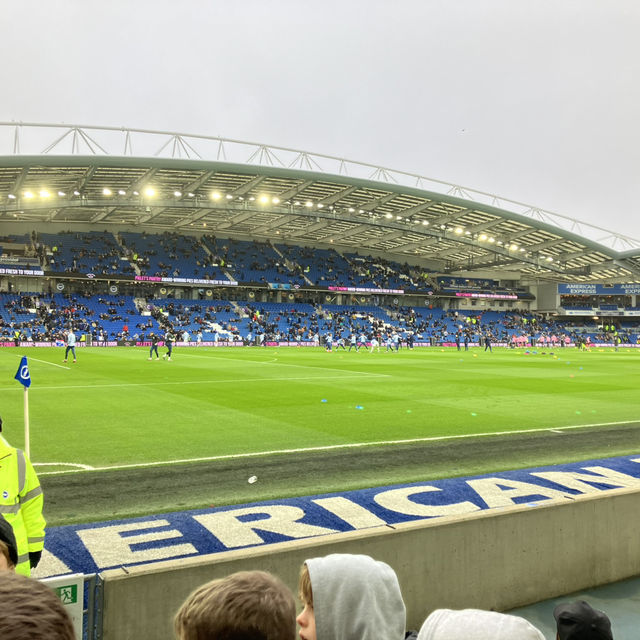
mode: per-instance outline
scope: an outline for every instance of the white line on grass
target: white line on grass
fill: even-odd
[[[364,442],[289,449],[285,449],[214,456],[130,464],[99,467],[92,467],[90,471],[103,471],[142,468],[201,462],[259,457],[293,453],[302,453],[343,449],[351,449],[378,446],[398,445],[425,442],[461,439],[534,433],[549,431],[548,427],[540,428],[508,431],[415,438],[410,439]],[[591,424],[571,425],[557,428],[557,431],[562,431],[607,426],[633,424],[638,421],[620,421]],[[38,475],[59,475],[86,471],[83,469],[72,469],[72,470],[44,472]]]
[[[258,364],[275,364],[278,359],[264,360],[234,359],[228,357],[215,355],[217,356],[212,356],[218,360],[224,360],[239,365],[243,365],[250,362]],[[292,363],[277,362],[277,366],[301,368],[316,370],[324,370],[338,372],[344,371],[344,369],[309,365],[291,364]],[[379,376],[389,377],[393,377],[389,374],[381,374],[371,373],[367,371],[355,371],[352,373],[358,373],[362,375],[381,377]],[[205,358],[210,357],[193,354],[178,354],[182,356]]]
[[[78,467],[83,470],[95,470],[94,466],[77,463],[53,462],[47,462],[45,463],[32,463],[36,466],[57,466],[74,467]]]
[[[70,367],[65,366],[53,363],[48,361],[42,360],[28,356],[28,359],[34,361],[51,365],[52,366],[62,368],[70,371]]]
[[[226,379],[219,379],[188,381],[175,381],[159,382],[137,383],[121,383],[78,385],[44,386],[38,386],[37,390],[83,389],[91,389],[152,386],[183,385],[208,384],[216,384],[254,382],[291,381],[293,382],[307,380],[340,380],[350,378],[365,378],[361,373],[338,376],[314,376],[292,377],[254,378]],[[0,387],[0,390],[10,390],[21,389],[15,385],[10,387]],[[368,374],[368,377],[390,377],[385,374]]]

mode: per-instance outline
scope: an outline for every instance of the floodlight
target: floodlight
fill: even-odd
[[[34,197],[33,193],[30,191],[26,191],[24,192],[24,196],[26,199],[30,199]]]
[[[62,197],[66,196],[66,193],[62,191],[58,191],[58,196]]]
[[[154,197],[156,194],[156,192],[154,188],[152,187],[147,187],[144,192],[144,194],[148,197]]]
[[[262,195],[259,197],[259,201],[261,204],[265,204],[268,203],[269,199],[268,196],[264,195]]]
[[[280,198],[276,197],[273,197],[272,199],[272,203],[275,204],[279,204],[280,202]]]
[[[118,191],[118,195],[123,196],[127,195],[126,194],[126,191],[121,189],[119,190]]]
[[[80,192],[76,190],[74,190],[73,194],[76,196],[80,196]]]
[[[355,209],[354,209],[350,207],[348,210],[349,213],[355,213]]]
[[[107,196],[111,196],[112,195],[112,191],[108,188],[104,187],[102,191],[103,195]]]
[[[221,194],[217,191],[215,191],[210,194],[211,199],[215,200],[219,200],[221,198]]]
[[[385,216],[385,218],[390,219],[394,216],[390,213],[386,213]]]
[[[45,189],[44,189],[39,192],[40,197],[45,198],[46,198],[50,197],[50,193]]]
[[[229,200],[233,199],[233,195],[231,194],[227,194],[226,197],[227,200]]]
[[[423,220],[422,223],[424,226],[428,226],[430,224],[428,220]]]
[[[463,233],[463,229],[460,227],[456,227],[455,229],[455,233],[459,235],[461,235]]]
[[[309,201],[306,201],[305,204],[306,207],[309,208],[313,207],[313,202]]]
[[[13,194],[8,194],[8,198],[14,200],[12,199],[16,199],[16,196]]]
[[[179,191],[178,190],[174,191],[174,196],[177,197],[181,197],[182,195],[183,194]]]

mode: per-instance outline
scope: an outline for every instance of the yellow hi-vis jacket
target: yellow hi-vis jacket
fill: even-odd
[[[43,503],[43,495],[39,481],[31,463],[22,451],[12,447],[0,436],[0,512],[11,525],[16,539],[18,558],[17,572],[27,576],[30,574],[29,552],[43,551],[46,521],[42,515]]]

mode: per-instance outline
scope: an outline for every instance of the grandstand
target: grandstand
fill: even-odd
[[[94,399],[84,392],[46,402],[64,415],[50,418],[53,434],[73,433],[80,442],[62,444],[50,433],[43,477],[53,524],[62,525],[203,507],[216,500],[216,507],[452,476],[468,475],[632,454],[638,445],[634,400],[627,402],[636,375],[632,359],[640,351],[640,241],[533,207],[419,176],[301,151],[184,134],[89,127],[0,123],[0,142],[14,145],[0,160],[0,211],[4,223],[0,246],[0,339],[8,372],[13,347],[41,346],[44,363],[58,363],[55,346],[71,326],[82,336],[78,370],[86,361],[82,388],[108,388]],[[529,402],[499,393],[494,416],[486,420],[473,408],[491,394],[488,381],[505,377],[495,364],[483,371],[487,379],[453,371],[451,357],[466,337],[477,356],[486,337],[503,350],[505,367],[511,354],[552,356],[574,346],[592,348],[609,370],[593,374],[591,386],[572,395],[564,378],[546,380],[541,358],[525,373],[515,368],[508,385]],[[360,334],[383,341],[396,335],[403,350],[397,361],[345,360],[321,352],[327,336],[346,339]],[[377,416],[356,404],[356,419],[329,412],[318,424],[309,424],[308,392],[321,372],[347,407],[353,387],[379,409]],[[150,338],[174,329],[186,363],[175,380],[147,362]],[[538,431],[583,427],[588,404],[594,428],[580,436],[576,452],[552,448]],[[198,423],[218,426],[213,417],[222,420],[231,440],[204,432],[189,442]],[[424,414],[402,405],[408,393],[435,400]],[[276,361],[286,372],[302,368],[313,375],[297,379],[263,372]],[[245,482],[256,470],[273,473],[278,481],[266,488]],[[86,473],[94,489],[87,491],[64,464]],[[434,359],[409,361],[407,346]],[[559,388],[576,404],[564,406],[553,394]],[[466,428],[483,443],[458,441]],[[379,518],[361,515],[364,528],[380,525]],[[300,455],[308,461],[308,478],[300,479]],[[540,588],[529,601],[504,598],[510,605],[525,604],[541,594]],[[177,479],[168,463],[179,464],[181,481]],[[611,381],[619,371],[623,381],[614,390]],[[131,415],[132,424],[123,424],[122,407]],[[526,397],[540,383],[540,399]],[[623,570],[606,573],[607,579],[620,579]],[[210,398],[230,380],[224,394]],[[214,476],[215,498],[207,493]]]

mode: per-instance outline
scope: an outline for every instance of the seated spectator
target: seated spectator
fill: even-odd
[[[2,515],[0,515],[0,571],[7,570],[14,571],[18,561],[17,546],[12,527]]]
[[[289,588],[278,578],[268,573],[259,571],[246,571],[235,573],[222,579],[217,579],[203,585],[194,591],[181,606],[174,619],[174,629],[178,640],[295,640],[295,600]]]
[[[405,633],[406,611],[396,574],[390,566],[365,555],[333,554],[325,557],[306,560],[301,569],[299,584],[300,598],[304,607],[297,619],[300,629],[299,636],[303,640],[403,640]]]
[[[498,612],[473,609],[458,610],[442,609],[437,609],[428,616],[421,628],[418,635],[418,640],[545,640],[544,634],[523,618]]]
[[[5,572],[0,579],[0,639],[5,640],[75,640],[75,634],[71,619],[65,608],[55,593],[43,583],[16,573]]]
[[[554,608],[554,615],[557,625],[557,640],[613,640],[610,620],[603,612],[593,609],[586,601],[577,601],[572,603],[563,603]]]

